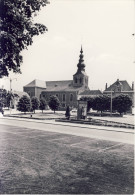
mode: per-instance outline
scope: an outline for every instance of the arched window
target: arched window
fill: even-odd
[[[73,94],[70,94],[70,101],[73,101]]]
[[[66,97],[64,93],[63,96],[63,101],[65,101]]]

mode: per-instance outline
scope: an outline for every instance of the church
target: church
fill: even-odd
[[[77,102],[78,98],[79,98],[87,93],[87,95],[94,96],[103,94],[98,90],[90,90],[88,85],[88,81],[89,77],[87,75],[85,71],[84,57],[82,47],[81,48],[79,57],[79,61],[77,65],[77,71],[73,76],[73,80],[53,81],[43,81],[37,80],[37,79],[29,83],[28,85],[24,86],[24,92],[26,92],[28,93],[30,97],[35,96],[39,98],[44,98],[48,101],[50,97],[50,96],[55,95],[57,96],[61,103],[61,108],[65,109],[67,105],[68,105],[75,108],[77,107]]]

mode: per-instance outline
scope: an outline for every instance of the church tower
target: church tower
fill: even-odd
[[[84,57],[82,47],[81,45],[81,49],[79,59],[79,63],[77,65],[78,68],[77,71],[73,76],[73,86],[76,87],[85,87],[87,90],[88,86],[88,77],[86,73],[85,72],[85,66],[83,58]]]

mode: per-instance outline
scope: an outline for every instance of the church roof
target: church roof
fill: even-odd
[[[102,95],[102,92],[99,90],[86,90],[81,93],[78,95]]]
[[[46,82],[41,80],[36,79],[34,80],[25,86],[23,87],[35,87],[46,88]]]
[[[107,88],[104,92],[110,91],[113,90],[111,91],[115,90],[116,87],[119,83],[121,85],[122,91],[132,91],[132,89],[126,80],[120,81],[118,80],[115,82]]]
[[[46,90],[43,90],[47,92],[50,91],[54,92],[55,90],[55,92],[60,91],[78,91],[82,89],[82,87],[78,87],[77,89],[77,87],[73,87],[73,81],[71,80],[65,80],[61,81],[46,81]]]

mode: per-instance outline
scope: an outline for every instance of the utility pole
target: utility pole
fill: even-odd
[[[13,78],[8,79],[10,80],[10,94],[12,97],[12,82],[14,79],[17,80],[16,78],[11,79]],[[11,114],[12,104],[11,97],[10,98],[10,116]]]
[[[111,92],[111,102],[110,107],[111,115],[110,115],[112,118],[112,89]]]

